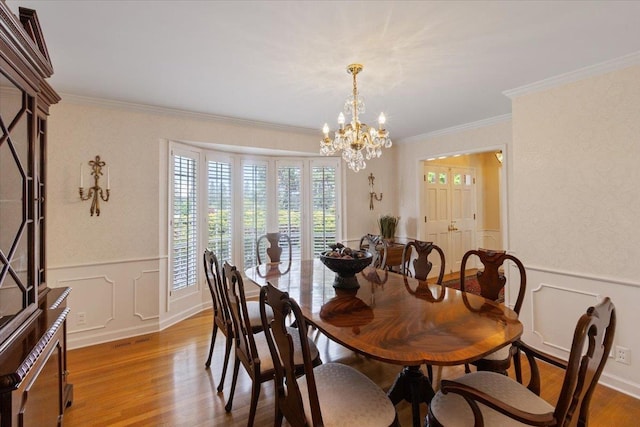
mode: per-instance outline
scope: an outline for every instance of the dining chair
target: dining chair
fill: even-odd
[[[262,253],[267,254],[263,262],[280,263],[283,249],[287,249],[289,266],[291,264],[292,258],[292,244],[289,234],[278,232],[270,232],[272,233],[267,233],[259,237],[256,241],[256,249],[258,264],[259,265],[263,263]],[[269,244],[263,249],[264,242]]]
[[[224,409],[229,413],[232,409],[233,401],[240,365],[242,365],[252,380],[252,387],[248,426],[253,425],[262,383],[274,378],[274,363],[267,342],[270,332],[264,329],[262,320],[261,311],[265,311],[265,317],[268,321],[272,313],[270,308],[261,309],[259,302],[253,302],[258,305],[259,324],[260,332],[255,332],[256,323],[252,323],[245,295],[242,274],[233,266],[226,261],[223,266],[222,280],[225,284],[230,311],[233,323],[235,344],[235,359],[231,391]],[[302,345],[300,340],[294,340],[294,363],[298,372],[302,375],[303,369]],[[314,365],[322,364],[319,353],[314,343],[306,335],[303,341],[308,348],[311,360]]]
[[[233,327],[226,298],[226,294],[223,289],[220,274],[220,270],[217,257],[212,251],[205,249],[203,256],[203,260],[205,276],[213,302],[213,324],[212,335],[209,350],[208,357],[205,363],[206,368],[210,368],[216,337],[218,329],[226,336],[226,344],[224,360],[220,382],[217,389],[219,392],[223,390],[224,381],[233,341]]]
[[[432,251],[436,251],[440,258],[440,268],[438,278],[436,283],[441,285],[442,283],[445,271],[445,257],[444,253],[440,247],[430,242],[415,240],[405,244],[402,256],[402,275],[411,275],[410,266],[410,262],[413,248],[416,253],[416,257],[413,261],[413,276],[419,280],[427,280],[429,274],[434,264],[428,259]]]
[[[516,344],[526,356],[531,369],[531,378],[527,386],[499,373],[482,371],[470,373],[452,381],[442,379],[441,388],[431,401],[425,426],[495,426],[520,426],[524,424],[544,426],[587,426],[591,398],[612,347],[616,324],[615,307],[607,296],[599,305],[590,308],[581,316],[576,325],[568,361],[564,361],[536,350],[520,342]],[[536,358],[566,370],[561,390],[554,407],[540,397],[540,375]]]
[[[312,363],[312,353],[305,340],[306,323],[299,306],[288,294],[268,284],[261,288],[260,299],[263,327],[270,330],[272,334],[267,334],[267,343],[274,361],[276,402],[275,409],[275,426],[282,426],[283,416],[292,426],[350,426],[385,427],[398,425],[397,415],[394,406],[383,390],[363,374],[350,366],[338,363],[327,363],[314,367]],[[301,342],[304,365],[304,376],[298,377],[294,368],[296,355],[295,342]],[[286,327],[286,320],[291,314],[300,327],[296,330]],[[273,311],[273,320],[268,320],[265,307],[271,307]]]
[[[430,242],[415,240],[405,244],[402,256],[402,274],[406,276],[411,274],[409,267],[412,249],[415,249],[417,256],[413,261],[413,275],[417,280],[426,281],[434,263],[428,260],[430,255],[434,250],[438,253],[440,260],[440,267],[437,282],[441,287],[445,271],[445,257],[444,253],[440,247]],[[428,378],[433,381],[433,369],[431,365],[426,365]]]
[[[465,282],[467,262],[471,256],[477,256],[483,266],[483,270],[478,271],[476,275],[480,290],[480,296],[493,301],[502,302],[501,292],[506,284],[506,278],[501,270],[505,261],[510,260],[518,267],[520,280],[517,297],[513,310],[519,314],[526,291],[526,274],[524,266],[518,258],[503,251],[482,249],[467,251],[462,258],[460,274],[460,291],[466,291]],[[517,351],[516,347],[508,345],[472,363],[479,370],[493,371],[505,374],[511,365],[511,361]],[[465,364],[465,372],[470,372],[469,365]]]
[[[219,329],[225,335],[226,339],[225,353],[220,382],[217,388],[218,393],[223,390],[226,373],[234,338],[233,323],[229,307],[225,285],[221,278],[219,262],[215,253],[205,248],[203,256],[203,261],[206,279],[213,302],[213,323],[212,334],[207,361],[205,363],[206,368],[210,368],[217,333]],[[260,318],[259,305],[257,301],[247,301],[247,310],[253,331],[258,332],[262,330],[262,324]]]
[[[376,268],[383,269],[386,267],[388,248],[388,243],[380,235],[366,234],[361,238],[359,245],[360,250],[367,249],[372,255],[371,266]]]

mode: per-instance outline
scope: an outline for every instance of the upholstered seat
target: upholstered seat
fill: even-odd
[[[256,347],[260,360],[260,369],[266,372],[274,369],[273,362],[264,331],[259,333],[255,333],[254,336]],[[288,328],[293,340],[294,349],[299,350],[294,353],[294,364],[302,367],[303,361],[301,349],[299,335],[294,327]],[[312,359],[319,359],[319,352],[316,345],[310,340],[309,342]]]
[[[263,327],[272,333],[266,335],[275,370],[276,411],[275,426],[280,426],[284,416],[291,426],[332,426],[386,427],[397,424],[397,417],[394,405],[383,390],[363,374],[349,366],[337,363],[328,363],[314,368],[312,364],[312,351],[306,343],[306,322],[298,305],[288,294],[279,290],[268,283],[260,291]],[[304,376],[297,378],[294,362],[294,344],[298,335],[297,341],[301,343],[304,362]],[[285,326],[285,320],[292,314],[294,321],[299,326],[297,330]],[[267,318],[265,309],[269,305],[273,310],[273,321]]]
[[[530,380],[527,386],[506,376],[495,372],[481,371],[467,374],[453,381],[442,380],[441,388],[431,400],[426,426],[521,426],[525,425],[564,426],[588,426],[589,403],[612,347],[616,323],[615,307],[608,297],[602,303],[590,308],[580,318],[575,328],[568,363],[538,351],[520,342],[515,344],[526,356],[530,366]],[[541,380],[536,358],[566,370],[563,385],[555,407],[539,397]]]
[[[316,367],[313,371],[319,404],[322,409],[322,419],[325,426],[346,427],[357,426],[361,427],[374,426],[389,426],[393,424],[396,414],[395,409],[382,389],[381,389],[367,377],[349,366],[338,363],[328,363]],[[301,376],[297,382],[303,397],[304,412],[309,426],[313,425],[307,380],[307,376]]]
[[[506,403],[520,410],[536,414],[542,414],[553,412],[554,407],[531,391],[504,375],[496,375],[492,372],[484,371],[477,371],[464,376],[455,381],[461,384],[467,385],[485,393],[498,400]],[[461,395],[454,394],[446,394],[438,393],[432,400],[430,405],[431,411],[435,418],[445,426],[474,426],[474,413]],[[525,425],[497,412],[490,409],[483,405],[479,405],[483,415],[485,426],[514,426]]]

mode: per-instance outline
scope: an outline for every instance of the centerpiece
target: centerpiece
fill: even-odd
[[[323,252],[320,256],[321,262],[332,271],[336,273],[333,286],[340,289],[355,289],[359,288],[359,284],[355,275],[360,272],[372,262],[372,254],[367,251],[361,250],[356,250],[346,247],[338,242],[335,245],[330,245],[331,250]]]

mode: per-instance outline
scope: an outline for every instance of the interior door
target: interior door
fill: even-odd
[[[430,165],[429,162],[424,162],[424,199],[425,203],[423,207],[425,227],[422,239],[433,242],[442,248],[445,255],[448,273],[460,271],[461,260],[466,251],[475,248],[476,220],[476,210],[475,172],[473,168],[454,167]],[[434,265],[430,277],[438,271],[440,266],[433,259]]]
[[[433,242],[441,248],[445,254],[445,261],[450,251],[449,244],[451,198],[449,180],[449,170],[445,167],[431,166],[427,163],[424,163],[424,198],[425,202],[424,209],[424,220],[426,225],[422,240]],[[438,274],[440,267],[440,262],[439,257],[433,257],[433,266],[429,277]]]
[[[449,235],[450,239],[449,247],[450,253],[448,264],[452,272],[456,272],[460,271],[462,257],[466,251],[475,248],[474,240],[475,232],[475,176],[474,172],[472,168],[462,168],[452,167],[449,171],[449,177],[451,197],[451,222]]]

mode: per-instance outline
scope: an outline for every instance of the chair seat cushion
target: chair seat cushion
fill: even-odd
[[[274,369],[273,361],[264,332],[254,333],[254,338],[256,346],[260,359],[261,372],[266,372]],[[302,348],[300,342],[298,330],[292,327],[287,327],[287,328],[293,339],[294,351],[294,362],[296,366],[302,366],[304,362],[303,361]],[[314,342],[309,338],[307,338],[311,356],[311,360],[315,360],[319,357],[319,352]]]
[[[468,374],[455,380],[456,382],[467,385],[484,392],[495,398],[521,410],[537,414],[549,413],[554,411],[554,407],[522,385],[507,376],[492,372],[481,371]],[[443,394],[440,390],[431,401],[430,408],[432,415],[437,419],[439,423],[447,427],[466,426],[474,426],[474,417],[471,409],[462,396],[453,393]],[[525,425],[491,409],[482,404],[478,404],[484,417],[484,426],[521,426]]]
[[[510,353],[511,345],[508,345],[498,350],[483,357],[483,359],[488,360],[493,360],[497,361],[510,359],[511,355]]]
[[[256,330],[256,328],[260,330],[262,329],[262,325],[260,311],[259,302],[255,301],[247,301],[246,308],[247,306],[247,312],[249,316],[249,320],[252,327],[252,329]],[[266,306],[266,313],[269,318],[273,318],[273,312],[270,306]]]
[[[343,426],[348,427],[354,426],[365,427],[381,426],[386,427],[392,425],[396,416],[395,407],[382,389],[362,373],[351,367],[340,363],[326,363],[313,369],[323,421],[325,426],[339,427]],[[309,424],[312,425],[312,421],[307,388],[306,375],[298,379],[299,388],[303,397],[305,414]]]

